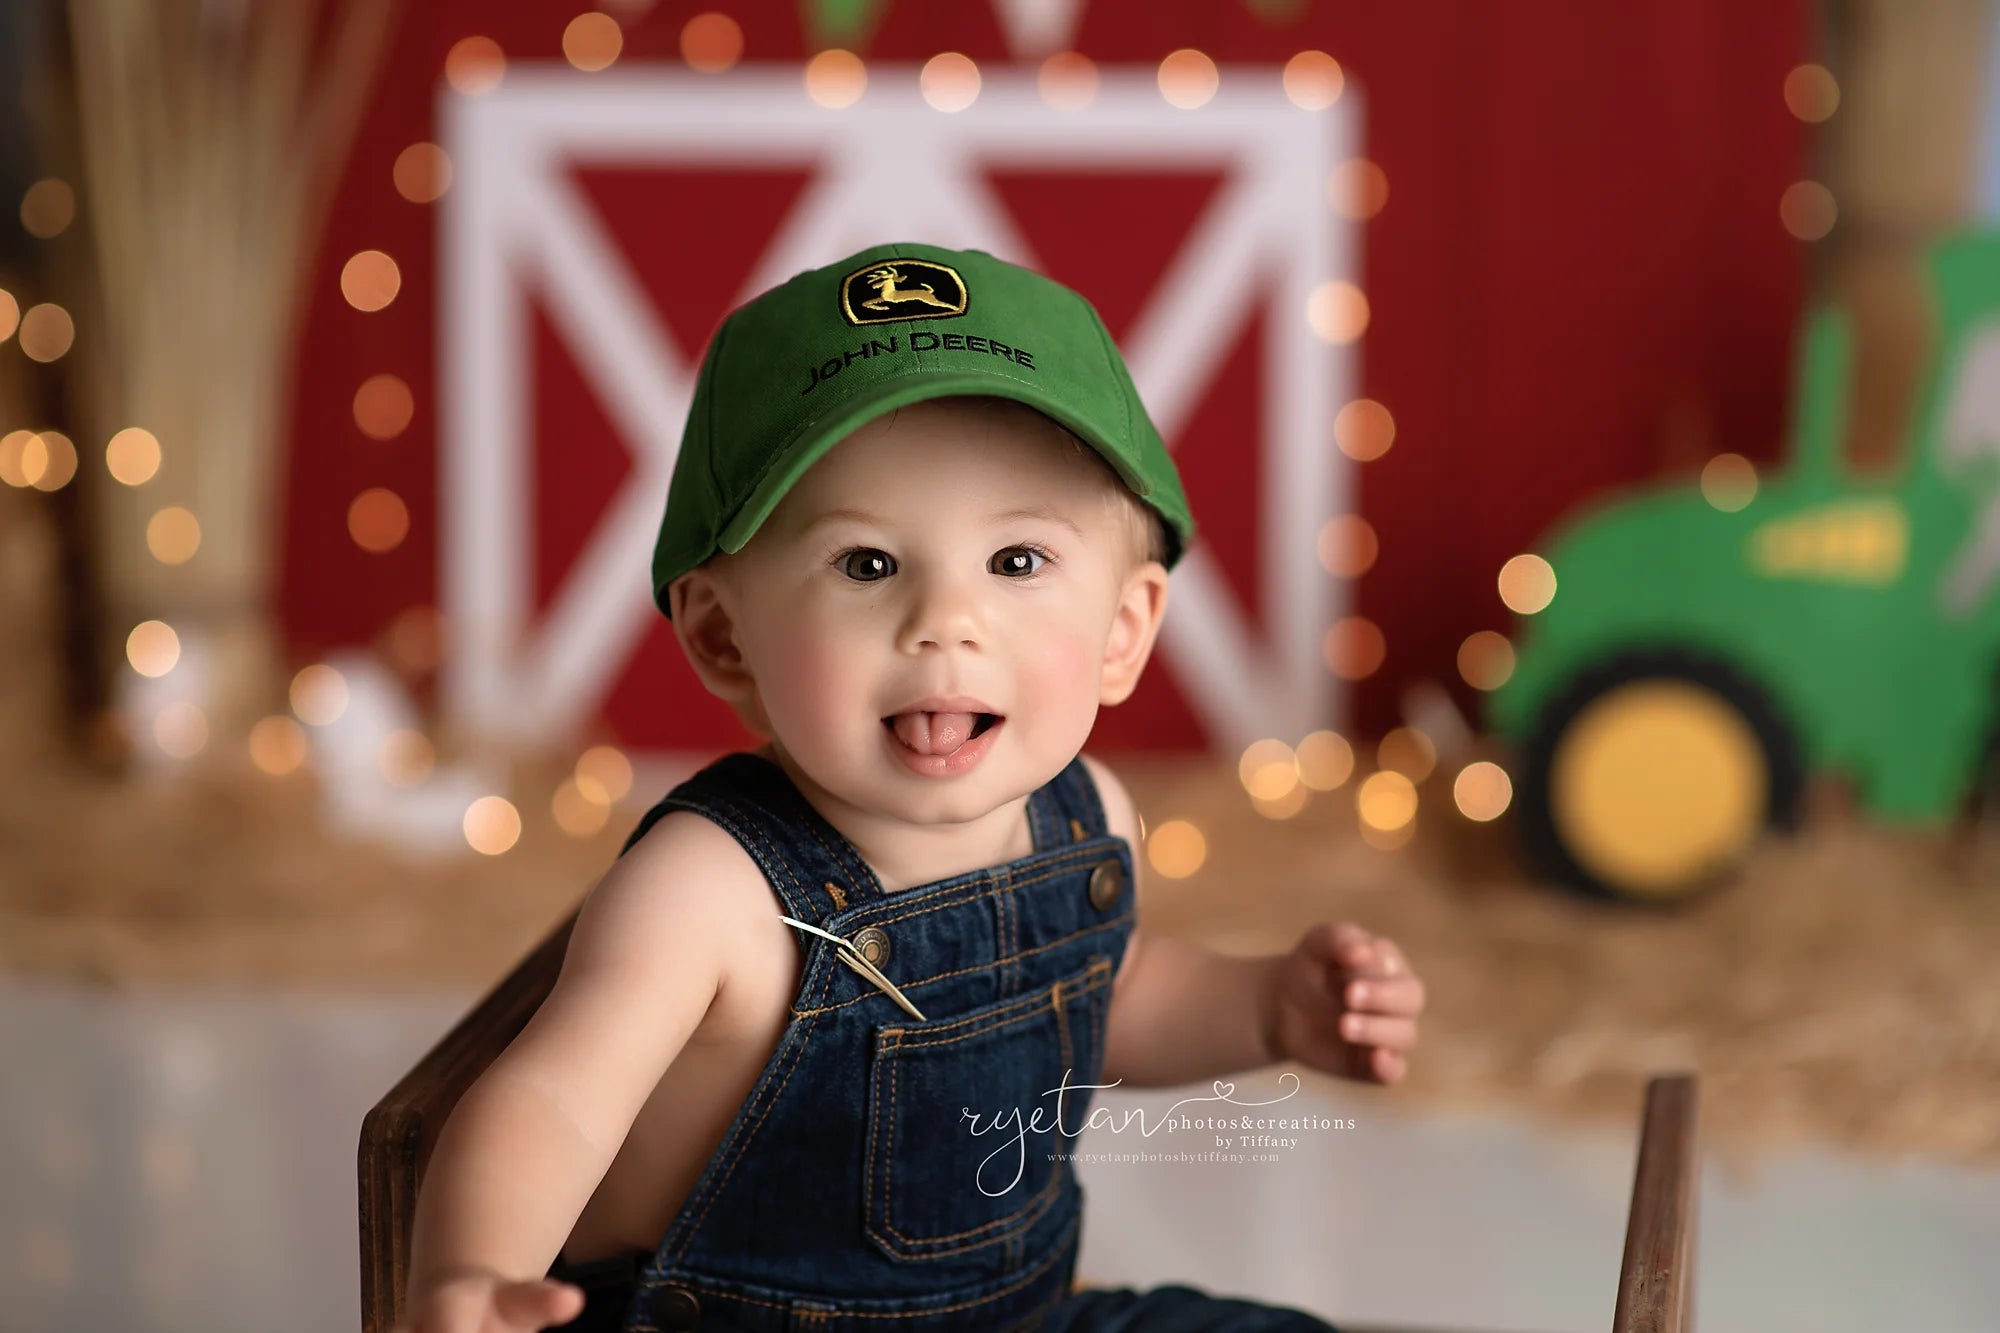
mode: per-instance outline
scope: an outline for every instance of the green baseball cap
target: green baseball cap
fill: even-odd
[[[1194,527],[1180,478],[1101,319],[1086,299],[1059,283],[983,252],[907,244],[873,246],[826,267],[799,274],[734,311],[717,330],[703,358],[670,485],[652,568],[655,602],[669,616],[668,588],[674,580],[718,553],[740,551],[805,471],[839,441],[875,417],[919,401],[957,395],[986,395],[1019,401],[1044,413],[1094,448],[1133,492],[1165,520],[1170,569],[1193,539]]]

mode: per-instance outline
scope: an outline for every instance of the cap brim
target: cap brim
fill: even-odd
[[[872,420],[904,406],[945,397],[971,395],[1004,398],[1033,407],[1068,428],[1103,457],[1137,496],[1146,496],[1151,490],[1130,464],[1110,449],[1097,426],[1081,419],[1035,385],[1005,377],[954,369],[910,372],[861,393],[835,413],[811,424],[788,444],[716,540],[722,552],[737,552],[750,540],[799,478],[835,444]]]

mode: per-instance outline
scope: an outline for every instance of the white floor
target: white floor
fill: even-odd
[[[362,1113],[470,1002],[470,994],[361,996],[245,993],[130,997],[0,980],[0,1331],[74,1330],[347,1333],[358,1327],[355,1145]],[[1301,1141],[1273,1163],[1080,1161],[1092,1211],[1081,1269],[1094,1284],[1183,1281],[1361,1322],[1560,1333],[1608,1328],[1632,1165],[1631,1135],[1552,1133],[1507,1119],[1429,1116],[1317,1082],[1258,1114],[1355,1119],[1353,1129],[1273,1131]],[[1804,1154],[1772,1161],[1751,1180],[1734,1183],[1712,1168],[1703,1181],[1698,1292],[1702,1333],[1858,1333],[1883,1329],[1989,1333],[2000,1325],[2000,1171],[1968,1172],[1925,1163],[1889,1166]],[[1138,1122],[1079,1139],[1080,1154],[1216,1151],[1212,1131],[1141,1134]],[[1114,1112],[1143,1107],[1156,1127],[1172,1102],[1206,1090],[1107,1096]],[[1284,1089],[1272,1072],[1237,1080],[1236,1102],[1276,1098]]]

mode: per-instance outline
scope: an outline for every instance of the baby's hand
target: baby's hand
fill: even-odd
[[[1290,954],[1279,960],[1272,990],[1271,1034],[1277,1060],[1294,1060],[1351,1079],[1392,1084],[1401,1080],[1407,1069],[1406,1054],[1417,1041],[1417,1019],[1425,1004],[1424,986],[1394,943],[1351,924],[1327,922],[1307,930]]]
[[[508,1280],[492,1272],[467,1270],[433,1283],[414,1303],[392,1333],[534,1333],[571,1322],[580,1314],[585,1304],[581,1288],[547,1279],[528,1281]]]

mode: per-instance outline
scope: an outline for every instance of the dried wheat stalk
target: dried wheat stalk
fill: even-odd
[[[144,425],[163,442],[160,477],[141,491],[120,487],[107,500],[103,537],[111,634],[148,615],[208,632],[216,658],[215,700],[243,714],[210,718],[218,738],[249,723],[265,702],[276,664],[266,615],[284,463],[283,411],[295,325],[320,219],[372,80],[389,13],[387,0],[334,0],[330,10],[311,0],[70,0],[81,151],[101,279],[102,309],[96,316],[101,419],[88,424],[99,440],[125,425]],[[148,557],[141,534],[149,514],[169,502],[187,506],[202,524],[202,549],[188,565],[169,569]]]

